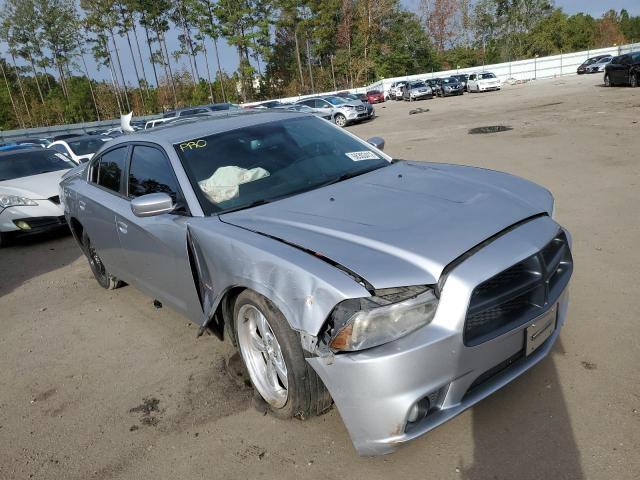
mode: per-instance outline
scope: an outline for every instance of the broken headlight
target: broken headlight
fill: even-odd
[[[376,291],[374,296],[370,297],[346,300],[337,305],[332,312],[327,333],[327,342],[330,348],[335,351],[352,351],[365,349],[384,344],[404,336],[431,322],[435,314],[438,302],[432,288],[424,286],[388,289]]]

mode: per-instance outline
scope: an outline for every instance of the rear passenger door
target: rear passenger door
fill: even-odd
[[[164,150],[159,145],[143,143],[134,143],[132,149],[127,174],[127,208],[117,213],[116,220],[118,234],[127,262],[127,267],[136,281],[137,286],[154,298],[168,304],[195,320],[199,320],[202,315],[202,311],[190,266],[187,250],[187,230],[186,223],[190,215],[172,166]],[[129,206],[132,199],[148,194],[159,192],[170,194],[177,207],[174,212],[150,217],[136,217]]]

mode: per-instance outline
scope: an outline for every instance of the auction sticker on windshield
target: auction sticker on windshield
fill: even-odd
[[[345,153],[345,155],[354,161],[371,160],[375,160],[380,158],[374,153],[370,151],[359,151],[357,152],[349,152]]]

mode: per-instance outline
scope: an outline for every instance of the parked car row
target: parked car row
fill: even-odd
[[[493,90],[500,90],[502,85],[496,75],[490,72],[480,72],[478,73],[453,75],[448,77],[431,79],[394,82],[389,89],[387,99],[411,101],[439,96],[442,97],[458,95],[463,95],[465,91],[470,92],[481,92]]]

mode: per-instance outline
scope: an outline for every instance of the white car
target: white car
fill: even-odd
[[[494,90],[501,90],[501,84],[500,80],[496,76],[496,75],[490,72],[481,72],[479,73],[474,73],[470,75],[467,81],[467,92],[480,92]]]
[[[408,82],[402,81],[400,82],[394,82],[391,86],[389,92],[389,96],[391,99],[398,100],[402,100],[403,98],[403,89],[402,87]]]
[[[86,135],[54,141],[46,147],[66,155],[77,164],[88,162],[99,149],[112,138],[110,136]]]
[[[50,150],[36,147],[32,148],[0,152],[0,247],[13,237],[40,233],[65,227],[64,211],[60,203],[58,185],[63,175],[76,165],[64,155]]]

